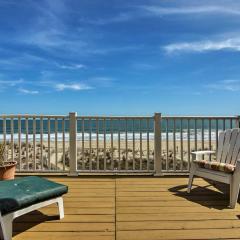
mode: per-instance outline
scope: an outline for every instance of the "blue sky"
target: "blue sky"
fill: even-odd
[[[70,111],[77,111],[79,115],[104,115],[151,115],[155,112],[173,115],[231,115],[240,114],[239,102],[240,92],[240,1],[202,0],[183,1],[149,0],[124,1],[116,0],[107,1],[97,0],[41,0],[37,1],[25,0],[0,0],[0,105],[1,113],[31,113],[66,114]]]

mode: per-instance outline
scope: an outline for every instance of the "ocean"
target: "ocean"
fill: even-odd
[[[111,121],[107,119],[105,122],[102,120],[98,120],[98,124],[95,119],[90,121],[85,118],[83,127],[82,119],[77,121],[77,139],[82,141],[83,134],[86,141],[90,139],[90,133],[93,141],[97,139],[102,140],[111,140],[111,136],[115,140],[126,140],[126,136],[129,141],[133,140],[133,138],[138,141],[141,137],[143,141],[147,139],[154,140],[154,122],[152,118],[148,121],[144,119],[140,122],[139,118],[134,120],[130,119],[126,121],[125,119]],[[173,140],[174,136],[177,141],[180,140],[182,135],[183,140],[188,140],[188,121],[186,120],[181,121],[176,119],[174,127],[174,120],[165,121],[163,118],[162,123],[162,139],[164,140],[168,137],[169,140]],[[48,139],[48,133],[52,141],[56,138],[60,141],[63,137],[63,122],[59,119],[56,125],[54,119],[50,119],[50,129],[48,126],[48,121],[44,119],[42,126],[43,131],[41,135],[41,124],[39,119],[36,119],[36,123],[35,136],[38,141],[42,136],[43,140]],[[211,136],[211,140],[216,140],[216,120],[211,121],[211,134],[209,134],[209,119],[206,120],[197,120],[196,129],[197,140],[205,139],[203,140],[209,140],[209,135]],[[11,140],[11,127],[13,130],[13,139],[19,139],[19,123],[17,119],[13,119],[13,126],[11,126],[11,122],[9,118],[6,121],[6,139]],[[26,139],[26,133],[28,133],[28,138],[29,140],[33,139],[33,135],[34,131],[33,126],[33,119],[28,119],[28,128],[26,128],[26,121],[21,119],[21,138],[22,140]],[[218,120],[218,130],[227,129],[232,126],[234,127],[235,122],[230,120]],[[190,119],[189,126],[190,140],[195,140],[195,121]],[[64,129],[66,142],[69,138],[69,121],[65,119],[65,125]],[[0,140],[3,140],[4,126],[2,118],[0,121]],[[168,136],[167,133],[167,127],[168,129]],[[175,136],[174,133],[174,129],[175,127]]]

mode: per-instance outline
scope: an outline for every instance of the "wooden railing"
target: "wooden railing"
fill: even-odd
[[[159,112],[152,116],[116,117],[94,116],[79,116],[75,113],[71,113],[67,116],[61,115],[57,116],[45,115],[0,115],[0,142],[5,143],[7,148],[6,155],[6,159],[17,161],[17,172],[34,172],[38,173],[46,172],[75,175],[83,173],[143,173],[159,175],[166,174],[183,174],[188,172],[191,160],[191,151],[202,149],[207,149],[216,150],[218,143],[217,138],[219,131],[229,128],[234,128],[239,127],[240,119],[238,116],[205,117],[201,116],[162,116]]]

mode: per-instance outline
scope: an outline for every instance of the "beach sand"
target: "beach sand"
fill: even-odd
[[[154,140],[142,140],[142,144],[138,139],[134,142],[130,140],[126,141],[121,140],[119,143],[116,139],[112,143],[108,139],[105,144],[103,140],[95,141],[84,141],[84,145],[82,141],[77,141],[77,156],[79,169],[90,169],[94,170],[98,169],[102,170],[104,169],[127,170],[153,170],[154,166]],[[162,143],[162,165],[163,169],[174,169],[172,168],[187,170],[189,166],[189,162],[191,158],[189,153],[196,150],[210,149],[210,145],[209,142],[196,141],[174,141],[176,142],[170,141],[163,140]],[[63,141],[50,141],[49,147],[47,141],[43,141],[43,147],[38,140],[35,150],[36,169],[53,170],[61,170],[69,168],[69,142],[65,140],[65,161],[63,161]],[[28,149],[23,141],[21,144],[21,169],[33,169],[35,164],[34,161],[34,153],[33,142],[28,142]],[[19,164],[19,147],[17,143],[14,143],[13,159],[15,159]],[[12,151],[8,144],[7,158],[12,160]],[[211,141],[211,149],[215,150],[216,146],[215,141]],[[104,150],[104,146],[106,146],[106,150]],[[98,145],[98,152],[97,149],[97,143]]]

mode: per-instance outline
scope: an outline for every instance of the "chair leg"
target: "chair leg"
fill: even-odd
[[[196,170],[196,166],[193,162],[191,165],[189,176],[189,178],[187,192],[190,193],[192,186],[193,181],[195,172]]]
[[[11,214],[7,214],[9,215],[3,216],[0,217],[1,221],[1,225],[2,231],[3,240],[12,240],[12,231],[13,215]]]
[[[61,196],[59,199],[58,197],[57,203],[59,211],[59,218],[62,219],[64,218],[64,212],[63,199]]]
[[[237,183],[236,181],[232,181],[230,188],[231,189],[230,192],[231,196],[230,194],[230,208],[233,208],[234,209],[236,205],[238,199],[239,191],[239,182]]]
[[[240,185],[240,162],[238,159],[234,173],[232,176],[232,179],[230,185],[230,208],[235,208],[238,198]]]

